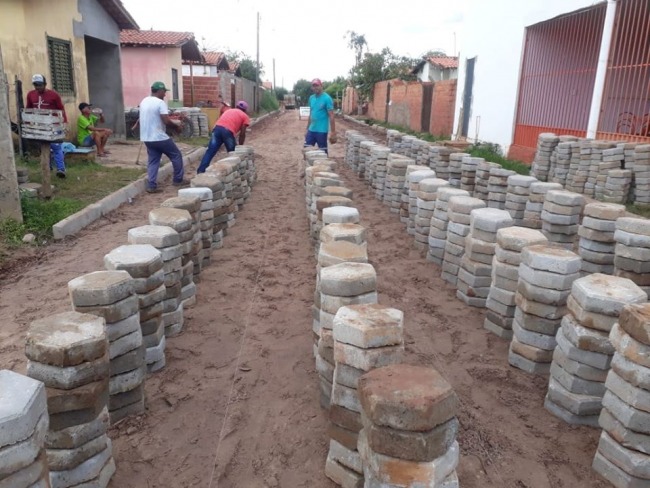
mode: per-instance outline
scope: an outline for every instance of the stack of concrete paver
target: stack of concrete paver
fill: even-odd
[[[491,170],[497,168],[502,168],[497,163],[486,161],[482,161],[477,166],[475,186],[472,196],[473,196],[482,200],[487,201],[489,192],[488,189],[488,182]]]
[[[621,164],[613,161],[605,163],[604,158],[604,151],[612,149],[616,150],[616,143],[596,140],[590,142],[591,150],[591,161],[587,178],[585,185],[584,194],[590,197],[596,197],[596,191],[599,175],[603,174],[606,175],[606,171],[620,166]],[[605,168],[604,173],[601,169],[601,166]],[[611,166],[613,162],[615,166]]]
[[[257,173],[255,163],[255,153],[253,147],[248,145],[237,145],[234,152],[242,161],[242,166],[240,166],[240,172],[243,168],[244,173],[240,175],[246,180],[248,189],[247,193],[244,195],[246,200],[250,195],[250,191],[257,179]]]
[[[615,274],[620,277],[628,278],[642,288],[646,293],[650,293],[650,220],[641,218],[621,217],[616,220],[616,228],[614,236],[616,242],[614,263],[615,267]]]
[[[484,161],[484,159],[470,156],[469,155],[462,158],[461,168],[460,189],[467,190],[471,195],[474,192],[476,183],[476,175],[479,164]]]
[[[366,243],[366,230],[362,225],[346,223],[341,224],[333,223],[334,224],[329,224],[321,229],[320,238],[320,242],[321,244],[330,242],[345,241],[360,245]]]
[[[352,170],[356,173],[358,172],[359,162],[359,156],[360,146],[361,142],[367,139],[364,135],[361,134],[357,131],[352,131],[350,130],[345,132],[346,138],[346,152],[345,161]]]
[[[624,164],[624,149],[621,147],[614,147],[612,148],[603,150],[602,156],[602,160],[598,166],[598,172],[594,192],[594,197],[599,200],[603,200],[605,193],[606,185],[608,177],[610,171],[615,170],[621,170]]]
[[[601,200],[605,202],[616,203],[627,203],[630,198],[630,193],[634,176],[632,170],[626,169],[614,169],[607,172],[605,184]]]
[[[478,208],[471,211],[469,233],[465,239],[465,253],[462,259],[458,273],[456,297],[468,305],[484,309],[491,285],[492,265],[497,239],[497,233],[500,229],[513,226],[513,220],[508,211],[492,208]]]
[[[201,207],[199,215],[199,229],[201,233],[202,261],[202,267],[204,268],[210,265],[213,246],[214,232],[214,195],[210,189],[209,199],[206,194],[203,195],[207,198],[201,200]],[[234,223],[234,218],[228,221]]]
[[[352,199],[341,196],[324,196],[315,198],[315,200],[312,204],[310,219],[314,221],[311,231],[311,236],[316,243],[323,225],[323,211],[325,208],[336,207],[350,207],[354,208],[354,203]]]
[[[462,171],[462,162],[465,157],[471,157],[469,154],[461,152],[455,152],[450,154],[449,159],[449,176],[448,180],[451,186],[455,188],[460,188],[461,183]]]
[[[510,213],[514,221],[514,225],[521,226],[524,222],[526,206],[529,200],[530,194],[530,186],[537,181],[534,177],[516,174],[508,177],[507,182],[507,190],[504,208]]]
[[[640,144],[635,147],[634,154],[634,163],[633,168],[635,185],[634,183],[634,203],[640,205],[645,206],[650,205],[650,144]]]
[[[488,187],[487,206],[491,208],[505,209],[506,198],[508,187],[508,178],[511,176],[517,174],[513,171],[499,167],[495,167],[490,170],[488,181]]]
[[[371,186],[374,191],[375,196],[379,201],[383,200],[384,191],[387,172],[387,163],[390,150],[387,146],[375,145],[370,148],[370,169],[369,173]]]
[[[449,159],[453,149],[443,146],[437,146],[433,145],[429,147],[430,157],[430,168],[436,171],[436,175],[441,178],[449,181],[450,171],[449,167],[450,163]]]
[[[483,208],[486,206],[485,202],[479,199],[467,196],[452,196],[448,202],[448,215],[447,234],[445,246],[445,251],[443,259],[441,277],[447,282],[455,286],[457,282],[458,273],[460,268],[462,258],[465,252],[465,237],[469,234],[470,228],[470,213],[475,209]]]
[[[234,192],[234,185],[235,175],[237,173],[238,158],[234,158],[234,162],[228,158],[226,158],[210,165],[206,171],[206,173],[219,179],[224,184],[225,198],[228,204],[226,213],[222,214],[227,216],[226,228],[223,235],[227,235],[227,229],[235,225],[236,221],[236,214],[238,207]]]
[[[390,212],[399,214],[401,205],[401,198],[403,189],[406,184],[406,171],[408,166],[414,162],[412,159],[393,153],[388,155],[387,168],[387,174],[384,192],[384,198],[383,202],[389,206]]]
[[[189,234],[193,231],[192,242],[192,252],[190,254],[190,259],[193,264],[193,272],[198,283],[200,274],[203,269],[209,262],[213,246],[214,234],[214,221],[208,230],[209,224],[207,211],[210,207],[214,207],[213,194],[211,189],[206,186],[197,186],[192,188],[185,188],[178,191],[178,198],[188,198],[199,201],[198,203],[199,209],[194,214],[190,213],[192,220],[192,227],[183,237],[187,243]],[[205,174],[195,177],[192,181],[193,186],[198,184],[201,179],[203,184],[220,182],[216,177],[211,178]],[[181,238],[179,235],[179,244]],[[212,211],[214,218],[214,211]]]
[[[377,281],[375,269],[372,265],[361,262],[349,262],[350,251],[343,253],[347,261],[321,268],[319,274],[320,278],[318,285],[321,291],[320,304],[320,337],[318,349],[318,353],[321,357],[330,358],[331,366],[334,366],[334,341],[332,332],[335,315],[342,306],[377,303]],[[321,405],[325,408],[329,408],[332,388],[332,384],[324,379],[324,375],[321,375]],[[355,245],[345,242],[336,242],[332,245],[348,248]],[[326,246],[322,245],[321,250]]]
[[[165,312],[174,312],[182,302],[184,308],[195,304],[196,300],[196,286],[193,281],[192,277],[193,269],[193,264],[191,260],[195,230],[194,221],[190,213],[186,210],[176,208],[164,207],[160,207],[149,212],[149,224],[170,227],[176,231],[179,235],[179,244],[182,248],[181,265],[181,277],[180,281],[181,291],[179,297],[171,290],[166,293],[164,304],[163,302]],[[206,212],[203,209],[201,213]]]
[[[43,382],[46,386],[49,427],[45,441],[50,484],[35,485],[55,488],[82,487],[106,487],[115,471],[111,442],[106,433],[109,422],[107,403],[109,388],[108,374],[109,366],[109,347],[103,318],[88,314],[66,312],[32,322],[28,331],[25,350],[28,361],[27,372],[29,376]],[[5,484],[11,488],[21,485]]]
[[[164,208],[169,208],[187,211],[191,218],[191,228],[179,235],[179,242],[183,243],[183,272],[182,287],[188,286],[190,282],[194,283],[195,263],[202,248],[200,226],[200,214],[202,201],[197,191],[194,195],[179,196],[167,199],[160,206]],[[213,250],[222,246],[221,239],[218,244],[213,240]],[[197,273],[197,283],[200,278]]]
[[[386,132],[386,145],[392,150],[390,151],[396,152],[396,146],[401,140],[402,136],[402,132],[392,129],[388,129]],[[348,132],[353,132],[351,131],[346,131],[346,137]]]
[[[112,423],[130,415],[136,415],[144,412],[144,380],[146,375],[145,352],[139,314],[139,297],[135,292],[135,280],[125,271],[98,271],[75,278],[68,283],[68,289],[74,310],[81,313],[97,315],[104,318],[109,344],[110,367],[109,396],[108,406]],[[162,295],[155,289],[150,295],[151,300],[159,300]]]
[[[201,229],[202,221],[209,215],[202,213],[212,210],[213,217],[212,240],[212,250],[216,250],[223,247],[223,239],[227,232],[229,218],[233,219],[234,221],[234,213],[230,218],[229,215],[229,207],[231,203],[226,196],[225,186],[221,180],[212,173],[204,173],[197,176],[191,180],[192,188],[179,190],[178,195],[184,198],[199,198],[199,208],[196,214],[190,213],[195,221],[196,227],[199,231],[199,237],[202,237]],[[199,192],[201,188],[206,188],[211,191],[211,195]]]
[[[647,302],[647,295],[630,280],[596,273],[580,278],[574,282],[568,302],[569,312],[562,320],[562,326],[557,335],[558,346],[554,355],[548,391],[545,402],[546,409],[567,423],[597,426],[605,388],[605,381],[614,351],[609,335],[623,308],[627,304]]]
[[[554,150],[553,154],[554,158],[553,163],[549,177],[549,181],[559,183],[565,185],[569,174],[572,157],[572,144],[577,141],[577,138],[573,136],[560,136],[560,141]]]
[[[614,274],[615,242],[614,235],[616,227],[616,220],[624,215],[627,209],[622,205],[594,202],[586,205],[584,209],[584,217],[578,230],[579,240],[578,251],[582,259],[582,273],[595,273]]]
[[[165,367],[165,350],[166,344],[162,317],[166,288],[164,284],[164,273],[161,253],[154,246],[146,245],[125,245],[114,249],[104,257],[104,263],[107,270],[127,271],[133,279],[134,289],[138,297],[139,307],[139,325],[142,335],[142,342],[145,349],[145,362],[149,374]],[[126,334],[130,329],[122,327],[116,327],[114,332],[109,328],[109,341],[115,340],[114,334],[118,336]],[[140,353],[135,350],[129,354],[136,356]]]
[[[299,175],[306,174],[308,169],[317,166],[329,166],[332,172],[335,165],[334,161],[328,159],[327,153],[322,150],[316,150],[313,148],[309,147],[307,148],[303,148],[303,160],[301,165],[299,168]],[[307,185],[307,180],[304,181]]]
[[[414,146],[418,138],[414,136],[410,135],[404,135],[402,138],[400,152],[404,155],[414,160],[415,162],[417,155],[417,149],[414,150]]]
[[[159,250],[163,259],[164,281],[166,289],[165,301],[170,308],[165,308],[165,303],[162,317],[166,338],[180,333],[183,327],[184,321],[183,305],[180,299],[181,294],[182,264],[182,249],[179,235],[172,227],[152,225],[146,225],[129,229],[128,234],[128,244],[149,244]],[[179,304],[175,310],[170,309],[177,301]]]
[[[582,141],[579,140],[571,143],[571,159],[566,181],[564,185],[566,190],[578,193],[582,193],[584,189],[584,181],[580,182],[578,174],[580,170],[581,160],[581,151]]]
[[[429,149],[430,143],[427,141],[421,139],[417,139],[413,141],[412,150],[412,156],[415,160],[418,165],[430,166],[430,153]]]
[[[417,194],[417,213],[415,219],[415,247],[422,251],[428,251],[431,221],[434,216],[434,213],[439,189],[450,186],[447,181],[437,178],[428,178],[420,181]]]
[[[334,351],[335,365],[330,412],[330,446],[325,468],[325,474],[340,486],[361,486],[363,475],[362,462],[357,450],[358,434],[362,427],[361,416],[361,407],[358,395],[358,379],[365,373],[373,369],[401,362],[404,350],[403,337],[403,313],[399,310],[376,304],[371,305],[352,305],[339,308],[334,320]]]
[[[434,171],[429,169],[424,169],[422,170],[414,171],[408,174],[409,189],[408,192],[408,210],[407,233],[411,235],[415,235],[415,220],[417,216],[418,208],[417,202],[420,182],[425,179],[431,179],[436,177]]]
[[[320,376],[321,388],[321,405],[325,408],[329,408],[329,399],[331,391],[332,376],[334,371],[334,342],[332,333],[334,318],[339,308],[344,305],[377,302],[376,290],[358,296],[346,297],[338,295],[331,295],[323,291],[321,284],[321,276],[323,271],[329,267],[347,263],[368,263],[366,244],[356,244],[346,241],[335,241],[321,245],[318,256],[317,277],[314,299],[314,319],[318,312],[318,320],[313,321],[314,343],[314,352],[317,370]]]
[[[336,206],[323,209],[322,213],[323,225],[319,234],[319,240],[315,242],[316,256],[318,256],[320,245],[320,238],[324,229],[333,224],[359,224],[360,220],[360,215],[358,210],[353,207]],[[339,189],[343,187],[335,187]]]
[[[402,189],[401,201],[399,215],[401,222],[407,225],[407,230],[409,223],[411,214],[414,215],[417,210],[416,195],[417,189],[417,185],[422,178],[431,178],[435,177],[435,172],[424,166],[416,165],[408,165],[406,169],[405,179],[405,183]],[[412,181],[411,174],[415,173],[419,173],[412,178],[416,181]],[[411,193],[413,193],[413,202],[411,202]],[[426,173],[419,174],[420,171],[426,171]]]
[[[556,344],[556,334],[562,319],[567,311],[567,299],[574,281],[580,277],[581,261],[579,256],[565,249],[543,245],[536,245],[522,248],[517,291],[515,297],[516,307],[513,325],[513,335],[509,352],[508,360],[511,365],[530,373],[541,374],[548,374]]]
[[[430,229],[428,241],[429,247],[427,255],[427,260],[442,266],[447,240],[448,220],[448,202],[451,197],[456,196],[470,196],[468,191],[452,188],[449,185],[438,188],[434,211],[430,223]]]
[[[531,175],[542,181],[548,181],[551,163],[551,156],[555,148],[560,141],[559,137],[552,133],[541,133],[538,137],[537,147],[535,157],[531,169]]]
[[[592,140],[584,139],[580,141],[580,163],[573,181],[573,184],[577,193],[585,193],[585,190],[591,169],[592,159]]]
[[[518,284],[518,269],[521,262],[521,252],[526,246],[547,244],[548,240],[540,231],[521,227],[506,227],[498,230],[494,259],[492,265],[491,283],[486,305],[487,310],[483,327],[502,338],[510,340],[512,336],[512,324],[514,320],[516,305],[515,296]]]
[[[358,390],[362,409],[363,428],[359,434],[358,449],[362,460],[366,487],[443,488],[459,488],[459,483],[456,471],[459,458],[459,447],[456,437],[458,426],[456,415],[458,404],[457,396],[447,381],[435,370],[423,367],[400,364],[376,369],[360,377]]]
[[[340,177],[337,173],[320,171],[322,172],[312,172],[309,186],[310,196],[310,205],[318,198],[325,195],[324,190],[325,188],[338,187],[343,186]]]
[[[325,178],[330,178],[336,181],[337,184],[332,186],[341,186],[340,176],[332,170],[334,164],[320,164],[321,163],[329,163],[329,160],[320,160],[319,164],[313,166],[307,167],[305,171],[305,201],[308,214],[311,210],[311,206],[314,200],[313,190],[314,178],[318,177]]]
[[[546,193],[541,214],[542,226],[542,231],[549,241],[557,244],[568,249],[573,249],[578,233],[580,220],[585,204],[585,197],[579,194],[562,190],[551,190]]]
[[[546,193],[552,190],[561,190],[562,186],[558,183],[542,182],[541,181],[531,183],[530,188],[530,192],[524,213],[523,226],[535,229],[541,229],[542,225],[541,214],[542,214]]]
[[[602,476],[618,488],[650,485],[650,429],[648,425],[650,386],[650,377],[647,372],[650,367],[650,304],[627,305],[621,313],[619,323],[615,324],[610,336],[615,351],[605,384],[606,390],[603,400],[603,406],[599,419],[599,424],[603,429],[597,451],[593,463],[593,468]]]
[[[358,177],[367,181],[369,181],[370,176],[369,171],[369,167],[371,159],[371,148],[379,144],[371,140],[367,140],[361,142],[359,150],[359,154]]]
[[[0,454],[0,486],[11,488],[50,488],[49,481],[48,465],[44,445],[49,423],[46,394],[43,383],[9,370],[0,370]]]

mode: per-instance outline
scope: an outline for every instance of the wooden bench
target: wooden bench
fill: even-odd
[[[96,157],[96,149],[93,147],[88,148],[84,147],[79,147],[72,151],[64,153],[65,161],[69,162],[85,160],[95,161]]]

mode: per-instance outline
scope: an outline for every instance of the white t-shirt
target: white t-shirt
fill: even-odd
[[[165,140],[170,138],[165,131],[165,125],[160,116],[170,113],[167,104],[162,100],[153,96],[147,96],[140,104],[139,108],[140,140],[144,142],[152,142]]]

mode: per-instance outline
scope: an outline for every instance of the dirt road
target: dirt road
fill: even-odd
[[[197,305],[186,312],[185,332],[167,342],[167,368],[146,378],[147,414],[118,424],[111,432],[118,470],[110,486],[114,488],[219,487],[227,488],[302,487],[322,488],[335,486],[322,474],[327,451],[326,416],[319,406],[318,382],[312,354],[311,311],[316,263],[309,238],[303,186],[297,172],[305,123],[294,111],[262,121],[246,139],[255,149],[259,180],[226,240],[224,249],[213,253],[212,265],[201,273]],[[568,488],[609,486],[590,470],[599,430],[565,425],[542,408],[547,381],[507,366],[507,343],[482,329],[483,313],[456,300],[454,290],[439,278],[440,270],[413,250],[404,225],[369,193],[368,188],[343,163],[344,144],[336,144],[331,152],[360,212],[363,224],[368,230],[368,255],[378,273],[379,301],[405,312],[406,362],[436,367],[450,382],[461,399],[461,459],[458,471],[462,487]],[[77,238],[52,246],[29,266],[6,273],[0,281],[0,367],[25,372],[24,335],[30,320],[70,309],[66,283],[73,277],[103,268],[103,255],[125,242],[128,228],[145,224],[149,210],[175,193],[169,185],[161,195],[144,195],[81,233]],[[341,134],[353,125],[342,120],[336,123]]]

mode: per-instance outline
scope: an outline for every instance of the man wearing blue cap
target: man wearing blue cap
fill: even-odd
[[[147,173],[148,181],[146,192],[151,193],[158,193],[162,191],[157,185],[157,177],[162,155],[165,154],[171,161],[173,168],[173,185],[179,187],[190,185],[189,181],[184,179],[183,159],[182,154],[174,142],[166,133],[165,127],[168,126],[177,130],[181,129],[169,118],[169,110],[164,98],[168,90],[163,82],[157,81],[151,85],[151,95],[144,98],[140,104],[139,109],[140,139],[146,146],[148,155]]]

